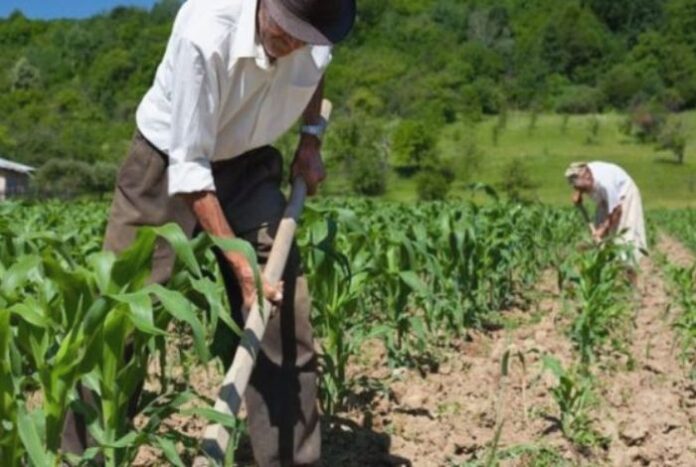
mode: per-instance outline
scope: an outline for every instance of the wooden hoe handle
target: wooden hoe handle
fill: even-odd
[[[232,363],[224,378],[214,409],[220,413],[236,415],[240,409],[242,398],[248,384],[263,337],[272,306],[267,300],[263,300],[262,309],[256,301],[249,312],[241,339]],[[296,177],[293,181],[291,194],[282,219],[279,225],[263,275],[269,284],[274,285],[278,283],[282,276],[300,216],[303,209],[307,188],[303,177]],[[226,429],[221,424],[211,424],[206,427],[202,444],[203,451],[216,462],[223,463],[230,436]],[[331,103],[325,99],[322,103],[322,116],[328,121],[331,110]]]

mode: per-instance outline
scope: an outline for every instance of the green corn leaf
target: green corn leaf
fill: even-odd
[[[152,284],[144,290],[157,296],[161,302],[165,310],[178,320],[185,322],[190,326],[193,333],[195,347],[199,357],[206,362],[209,358],[209,354],[205,339],[205,335],[203,326],[201,322],[197,317],[195,311],[188,300],[179,293],[171,291],[158,284]]]
[[[137,329],[147,334],[154,335],[167,336],[166,332],[158,328],[154,325],[152,305],[151,300],[148,294],[143,291],[138,293],[113,295],[109,295],[109,297],[119,303],[127,305],[127,313],[130,320]]]
[[[36,327],[43,328],[48,326],[49,322],[41,312],[41,310],[33,297],[27,297],[23,303],[19,303],[12,306],[9,311],[19,318]]]
[[[184,409],[179,412],[183,415],[193,415],[202,417],[211,422],[217,423],[229,429],[235,429],[239,423],[235,416],[222,413],[208,407],[194,407],[192,408]]]
[[[412,271],[403,271],[398,274],[404,282],[413,290],[423,295],[427,295],[431,292],[421,279],[416,272]]]
[[[8,296],[15,293],[16,289],[26,282],[28,280],[31,273],[40,267],[41,261],[39,257],[35,256],[21,256],[3,275],[2,280],[0,283],[0,292],[5,295]]]
[[[93,271],[93,277],[99,290],[103,293],[109,292],[109,287],[111,283],[111,277],[113,266],[116,261],[116,257],[114,253],[109,251],[104,251],[96,254],[92,255],[87,259],[87,263],[90,267],[91,271]]]
[[[154,436],[150,439],[153,439],[156,445],[160,448],[167,459],[171,464],[180,467],[184,467],[184,464],[177,452],[175,443],[169,439],[165,437],[159,436]]]
[[[112,280],[120,290],[129,284],[142,285],[150,275],[151,267],[151,260],[154,249],[157,236],[153,228],[149,227],[144,227],[139,229],[135,241],[125,251],[121,253],[113,264],[111,276]]]
[[[32,417],[27,410],[23,402],[19,402],[17,406],[17,420],[19,435],[27,451],[29,457],[34,466],[39,467],[50,466],[54,464],[54,457],[51,453],[47,452],[45,447],[41,439],[37,425],[40,414],[37,414],[37,417]]]
[[[241,336],[242,330],[232,318],[227,307],[222,299],[222,294],[217,284],[206,278],[204,279],[197,279],[192,281],[193,288],[205,297],[210,308],[211,318],[213,321],[213,329],[217,324],[216,320],[219,319],[235,333]]]
[[[543,367],[551,371],[553,375],[560,379],[566,373],[563,369],[559,360],[549,355],[544,355],[542,358]]]
[[[175,223],[170,223],[156,228],[155,227],[154,232],[161,237],[165,238],[174,251],[178,259],[183,263],[185,267],[197,277],[201,277],[201,270],[189,240],[179,225]]]
[[[504,352],[503,357],[501,361],[501,374],[503,377],[507,377],[509,373],[509,365],[510,351],[509,349]]]
[[[144,439],[146,435],[132,431],[113,442],[106,442],[102,443],[102,446],[108,448],[116,448],[114,449],[132,447],[139,445]]]
[[[213,236],[211,239],[217,247],[224,251],[232,251],[243,254],[252,268],[254,275],[259,308],[263,310],[263,293],[261,281],[261,273],[259,268],[255,251],[250,243],[240,238],[222,238]]]

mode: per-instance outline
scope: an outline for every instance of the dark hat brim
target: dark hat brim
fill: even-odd
[[[286,32],[295,38],[312,45],[333,45],[344,39],[348,34],[354,25],[356,14],[356,7],[355,0],[344,0],[339,2],[340,6],[340,11],[335,20],[328,24],[314,25],[298,17],[289,10],[284,4],[282,0],[265,0],[269,12],[274,21]]]

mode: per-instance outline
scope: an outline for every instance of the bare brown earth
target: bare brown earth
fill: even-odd
[[[553,273],[546,274],[537,285],[538,298],[530,310],[513,310],[507,313],[507,321],[516,324],[505,329],[484,333],[476,332],[442,352],[437,371],[424,373],[416,369],[389,368],[383,347],[377,342],[367,342],[358,357],[351,363],[350,378],[362,382],[349,401],[350,408],[323,422],[324,463],[328,467],[351,466],[452,466],[485,464],[500,427],[496,450],[502,465],[696,466],[696,389],[678,360],[679,346],[670,324],[679,310],[672,306],[661,270],[650,257],[645,260],[633,301],[634,325],[628,346],[633,362],[619,355],[605,355],[596,366],[597,377],[593,427],[610,441],[605,445],[581,450],[563,437],[558,425],[558,409],[549,391],[557,382],[548,372],[542,371],[541,356],[550,353],[567,366],[577,357],[566,334],[570,304],[561,299]],[[662,235],[655,250],[664,253],[671,262],[684,265],[693,264],[694,256],[675,240]],[[221,375],[213,365],[187,376],[205,394],[212,396]],[[199,436],[204,423],[194,418],[178,417],[170,425],[193,436]],[[156,450],[143,449],[134,465],[166,465]],[[501,362],[507,351],[510,356],[508,377],[502,377]],[[248,445],[240,451],[241,465],[251,465]]]

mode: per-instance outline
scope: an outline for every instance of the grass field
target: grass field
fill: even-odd
[[[514,159],[519,158],[537,187],[529,192],[529,196],[554,205],[567,204],[571,192],[563,177],[563,171],[570,162],[600,160],[618,163],[629,172],[640,188],[647,208],[696,207],[696,112],[680,114],[687,136],[687,147],[684,165],[678,165],[670,152],[656,150],[654,145],[641,144],[621,133],[620,126],[626,116],[618,114],[605,114],[593,116],[570,116],[564,126],[564,116],[552,114],[539,115],[533,129],[530,129],[532,117],[530,113],[510,112],[507,118],[507,123],[494,144],[493,128],[498,124],[498,117],[487,117],[475,125],[459,122],[442,129],[438,145],[438,152],[456,172],[452,195],[464,195],[467,183],[475,181],[498,185],[505,169]],[[411,201],[417,198],[414,181],[391,176],[385,197],[392,200]],[[594,118],[599,122],[599,130],[594,141],[588,143]]]

